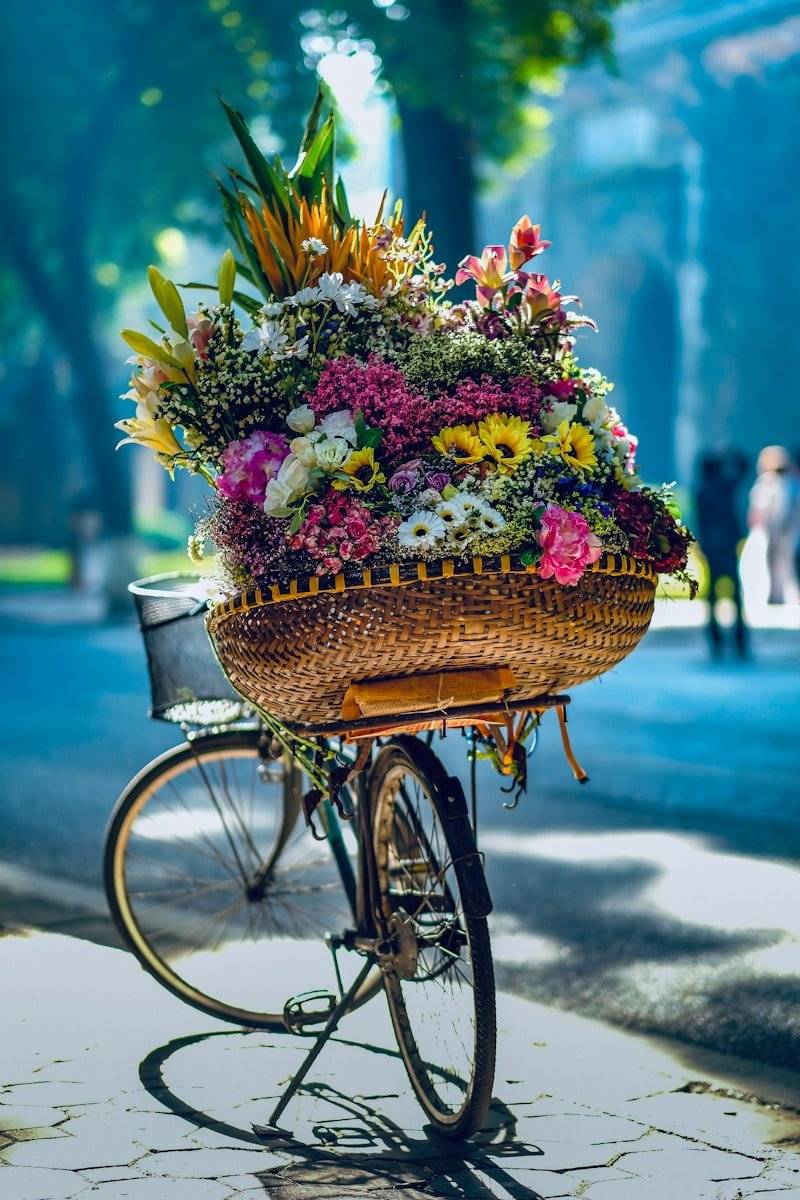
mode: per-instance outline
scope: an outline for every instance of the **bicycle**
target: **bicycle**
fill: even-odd
[[[259,1135],[285,1137],[278,1120],[344,1015],[384,989],[397,1044],[413,1089],[434,1130],[453,1138],[466,1138],[482,1126],[488,1112],[494,1079],[496,1028],[494,975],[487,919],[492,905],[476,840],[474,792],[471,812],[458,778],[449,775],[429,745],[432,729],[443,724],[441,712],[414,713],[413,723],[367,718],[311,730],[315,743],[337,757],[340,784],[327,799],[313,788],[303,796],[299,772],[265,723],[230,688],[214,661],[201,621],[206,599],[184,577],[164,576],[131,585],[147,647],[155,715],[197,727],[182,744],[145,767],[121,795],[108,828],[104,873],[112,912],[123,937],[144,967],[172,992],[205,1012],[239,1024],[316,1035],[315,1043]],[[515,757],[519,728],[551,706],[557,708],[566,751],[565,696],[539,696],[512,706],[475,704],[449,710],[446,724],[493,733],[506,760]],[[338,991],[307,988],[325,958],[332,960]],[[361,965],[345,982],[339,952],[350,951]],[[184,681],[189,663],[195,675],[192,689]],[[429,730],[428,744],[413,733]]]

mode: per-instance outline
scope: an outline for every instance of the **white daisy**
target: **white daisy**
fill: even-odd
[[[287,334],[276,321],[267,320],[260,327],[260,339],[262,350],[275,358],[281,358],[285,356],[289,339]]]
[[[319,278],[317,289],[320,300],[333,302],[338,304],[339,299],[344,286],[343,276],[341,272],[335,272],[331,273],[325,272]]]
[[[460,496],[452,499],[443,501],[436,506],[434,511],[441,519],[447,527],[449,533],[463,526],[465,521],[465,510],[462,504]]]
[[[447,528],[443,520],[434,513],[420,510],[414,513],[397,528],[398,543],[404,548],[421,550],[429,548],[446,537]]]
[[[479,516],[479,524],[482,532],[490,534],[498,532],[506,526],[506,519],[495,509],[486,504]]]
[[[287,298],[285,302],[288,305],[296,306],[313,304],[321,298],[319,288],[311,286],[302,289],[292,296]]]
[[[320,256],[328,252],[328,247],[321,239],[312,236],[303,240],[301,244],[302,248],[310,255],[314,257]]]

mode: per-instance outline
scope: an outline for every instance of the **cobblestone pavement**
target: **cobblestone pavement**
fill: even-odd
[[[586,1197],[595,1200],[731,1200],[763,1196],[800,1197],[800,1111],[745,1094],[736,1087],[735,1062],[724,1078],[687,1072],[663,1045],[510,996],[500,996],[500,1053],[490,1127],[465,1147],[428,1137],[394,1048],[381,998],[346,1020],[283,1120],[293,1131],[293,1141],[264,1147],[250,1125],[264,1120],[280,1087],[308,1046],[304,1039],[240,1031],[192,1011],[161,990],[125,953],[63,936],[22,932],[0,939],[3,1037],[0,1101],[0,1195],[5,1200],[253,1200],[341,1200],[372,1195],[381,1199]]]

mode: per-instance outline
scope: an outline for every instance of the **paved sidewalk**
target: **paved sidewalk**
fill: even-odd
[[[592,1200],[738,1200],[758,1196],[800,1197],[800,1113],[787,1104],[769,1104],[737,1091],[732,1074],[725,1079],[691,1075],[662,1047],[581,1018],[507,996],[500,998],[500,1054],[490,1128],[464,1147],[429,1138],[393,1047],[384,1005],[379,999],[343,1023],[338,1039],[325,1050],[304,1090],[283,1119],[295,1131],[292,1143],[264,1148],[251,1131],[251,1123],[264,1120],[280,1087],[308,1046],[302,1039],[239,1031],[198,1014],[163,992],[125,953],[60,935],[24,933],[0,939],[3,1036],[0,1099],[0,1195],[6,1200],[257,1200],[340,1200],[373,1195],[381,1199],[587,1197]]]

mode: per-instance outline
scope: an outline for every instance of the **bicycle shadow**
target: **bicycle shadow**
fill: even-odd
[[[228,1139],[284,1156],[287,1163],[252,1174],[270,1197],[291,1196],[291,1200],[319,1198],[321,1187],[356,1189],[370,1184],[402,1189],[408,1200],[429,1196],[466,1200],[492,1200],[500,1194],[518,1200],[543,1200],[542,1196],[513,1174],[513,1162],[545,1154],[541,1148],[517,1137],[517,1116],[505,1103],[494,1097],[485,1128],[466,1143],[453,1142],[428,1127],[417,1140],[371,1101],[379,1101],[381,1096],[353,1096],[327,1082],[309,1082],[301,1088],[299,1096],[318,1103],[327,1114],[311,1123],[309,1136],[294,1136],[268,1143],[250,1129],[205,1112],[175,1092],[165,1077],[168,1063],[179,1051],[221,1038],[251,1036],[237,1029],[178,1037],[150,1052],[140,1063],[139,1078],[147,1093],[174,1115]],[[399,1060],[397,1050],[334,1037],[336,1044]]]

